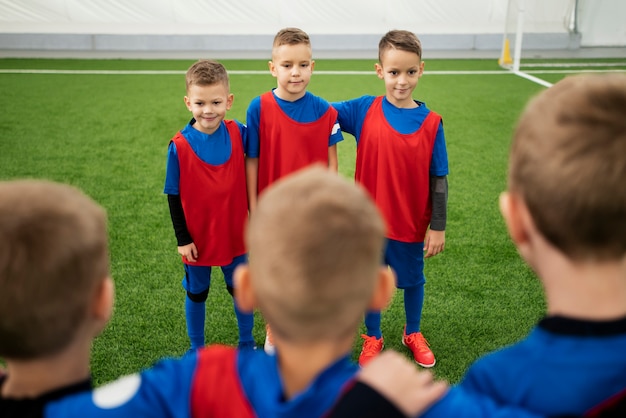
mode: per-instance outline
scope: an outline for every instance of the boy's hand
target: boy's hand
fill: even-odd
[[[445,231],[437,231],[428,229],[424,243],[424,258],[428,258],[438,254],[444,250],[445,242]]]
[[[182,256],[189,262],[194,262],[196,261],[198,256],[198,252],[196,247],[194,243],[192,241],[192,243],[182,246],[178,246],[178,253]]]
[[[385,350],[369,362],[357,375],[357,379],[378,392],[393,404],[407,416],[418,416],[444,395],[448,388],[446,382],[435,382],[430,371],[419,371],[417,367],[404,356],[392,350]]]

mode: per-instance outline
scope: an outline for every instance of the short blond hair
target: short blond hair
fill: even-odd
[[[227,71],[223,64],[213,60],[199,60],[192,65],[186,72],[186,88],[188,92],[190,86],[194,85],[201,86],[208,86],[216,84],[223,84],[228,89],[230,89],[228,72]]]
[[[0,356],[15,359],[32,359],[57,353],[69,344],[85,318],[97,287],[109,274],[106,216],[102,208],[78,189],[70,186],[46,181],[32,180],[0,181]]]
[[[302,170],[278,181],[261,195],[257,209],[252,214],[246,236],[249,253],[249,266],[252,285],[257,294],[259,308],[272,327],[272,331],[287,340],[304,342],[334,339],[354,334],[371,299],[381,263],[385,229],[383,221],[373,202],[362,188],[323,168],[315,167]]]
[[[272,51],[272,55],[274,55],[276,49],[283,45],[296,45],[303,44],[311,47],[311,43],[310,38],[308,34],[302,30],[298,28],[288,27],[280,30],[274,37]]]
[[[381,65],[384,63],[382,58],[385,52],[392,49],[415,53],[421,61],[422,57],[422,49],[421,42],[415,33],[405,30],[391,30],[384,35],[379,42],[378,58]]]
[[[510,157],[508,181],[510,190],[521,195],[527,205],[537,227],[547,240],[572,259],[620,259],[626,254],[626,133],[626,75],[622,74],[569,76],[544,91],[530,101],[520,119],[514,134]]]

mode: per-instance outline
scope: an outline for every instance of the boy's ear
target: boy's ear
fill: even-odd
[[[393,296],[396,286],[396,278],[394,273],[388,266],[381,266],[378,273],[377,282],[368,308],[371,310],[381,311],[388,306]]]
[[[184,96],[184,100],[185,106],[189,109],[187,110],[191,111],[191,105],[190,100],[188,96]]]
[[[268,67],[271,74],[275,77],[276,77],[276,72],[275,65],[271,59],[269,62],[268,60]]]
[[[244,312],[251,313],[253,312],[256,304],[256,300],[250,279],[250,271],[248,265],[240,264],[235,270],[233,274],[233,282],[235,303],[240,310]]]
[[[92,314],[95,319],[105,325],[110,319],[112,315],[114,304],[115,292],[114,283],[110,276],[102,280],[98,286],[94,295],[92,307]]]
[[[509,234],[512,240],[516,246],[521,256],[528,260],[529,249],[532,242],[532,233],[533,223],[530,214],[526,205],[519,195],[509,192],[503,192],[500,196],[499,200],[500,210],[503,217],[506,223]]]
[[[229,110],[230,110],[234,101],[234,96],[231,92],[227,97],[226,105],[226,109]]]
[[[379,79],[383,79],[384,77],[383,70],[382,66],[378,63],[376,63],[375,66],[376,75],[377,75]]]

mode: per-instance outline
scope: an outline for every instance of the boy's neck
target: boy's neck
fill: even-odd
[[[292,94],[279,87],[277,87],[277,88],[273,90],[275,96],[282,100],[290,102],[294,102],[300,99],[305,96],[307,91],[305,90],[300,93],[296,94]]]
[[[558,315],[578,319],[599,321],[616,319],[626,317],[626,259],[621,261],[600,262],[591,260],[574,262],[560,253],[547,259],[543,266],[539,265],[537,271],[542,279],[546,294],[548,315]]]
[[[51,391],[84,381],[90,377],[90,370],[89,366],[90,354],[89,345],[86,350],[67,349],[60,353],[49,357],[32,360],[18,361],[7,358],[7,377],[1,389],[1,395],[5,398],[35,398]]]
[[[278,363],[280,372],[283,382],[284,395],[286,399],[290,399],[307,388],[319,374],[335,362],[349,353],[352,347],[353,339],[349,338],[342,341],[326,341],[316,344],[301,344],[297,345],[284,343],[275,338],[277,347]]]

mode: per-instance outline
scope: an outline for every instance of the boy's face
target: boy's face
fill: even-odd
[[[277,88],[274,93],[283,100],[294,101],[304,96],[312,74],[314,63],[310,46],[305,44],[296,44],[294,45],[284,45],[274,48],[272,56],[272,61],[269,62],[269,68],[272,75],[277,78]]]
[[[228,87],[221,83],[217,83],[210,85],[192,85],[188,87],[187,95],[184,99],[186,105],[188,109],[192,114],[196,121],[194,128],[206,134],[212,134],[217,130],[227,111],[231,109],[234,97],[229,92]]]
[[[385,82],[386,96],[387,100],[395,106],[400,108],[415,107],[415,102],[413,101],[412,94],[417,85],[419,79],[423,73],[424,64],[420,59],[416,53],[394,49],[389,49],[383,53],[381,62],[375,65],[377,76]]]

